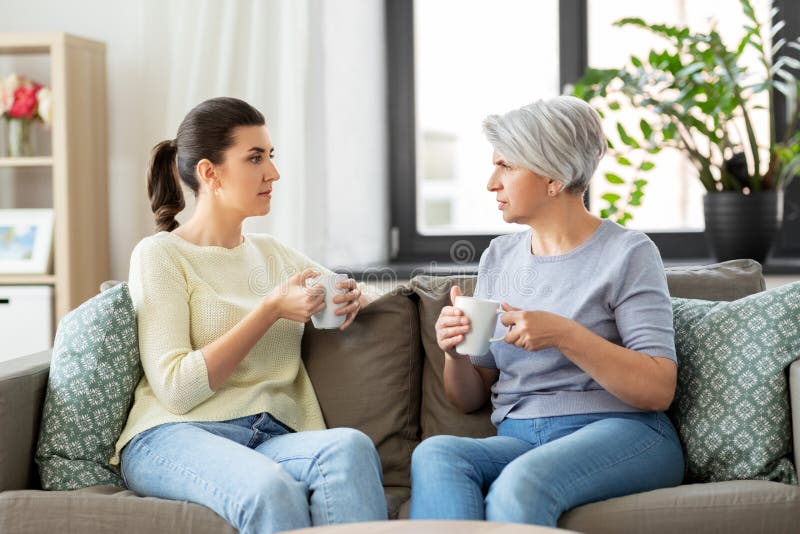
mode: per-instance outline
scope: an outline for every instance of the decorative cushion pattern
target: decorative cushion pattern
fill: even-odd
[[[59,325],[55,340],[36,456],[43,489],[64,490],[100,485],[125,486],[117,468],[108,463],[114,452],[115,444],[127,418],[134,390],[142,375],[138,346],[136,317],[130,297],[127,284],[123,283],[113,287],[87,301],[64,317]]]
[[[800,281],[730,302],[716,302],[674,298],[673,306],[679,367],[678,387],[671,414],[686,450],[687,480],[694,482],[758,479],[797,484],[797,474],[790,456],[791,434],[786,370],[800,355]]]

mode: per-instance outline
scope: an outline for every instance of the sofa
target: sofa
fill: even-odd
[[[436,345],[433,324],[442,306],[447,305],[450,286],[457,284],[469,295],[474,288],[475,276],[432,277],[419,276],[385,294],[364,310],[347,332],[316,330],[308,324],[303,339],[303,357],[329,427],[349,426],[361,429],[373,439],[383,462],[385,495],[390,518],[407,518],[410,493],[410,458],[415,446],[429,436],[445,433],[479,437],[493,435],[495,430],[489,421],[490,405],[470,414],[461,414],[446,400],[442,385],[443,355]],[[98,486],[71,491],[41,491],[34,459],[51,354],[47,351],[4,362],[0,367],[0,533],[86,533],[119,531],[149,533],[227,533],[235,530],[211,510],[197,504],[141,496],[115,486]],[[762,480],[735,481],[688,484],[584,505],[564,513],[558,524],[563,528],[586,533],[669,533],[691,529],[692,533],[787,533],[800,531],[800,487]],[[713,265],[665,269],[671,296],[730,302],[765,289],[760,264],[750,260],[738,260]],[[789,367],[795,465],[800,465],[800,361]]]

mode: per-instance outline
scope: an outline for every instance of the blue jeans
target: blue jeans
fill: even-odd
[[[194,502],[212,509],[243,534],[275,532],[314,525],[381,520],[387,517],[380,461],[372,441],[364,434],[354,429],[342,428],[295,433],[266,413],[220,422],[166,423],[138,434],[121,451],[122,476],[131,490],[141,495]]]
[[[599,413],[502,421],[498,428],[498,436],[480,439],[438,435],[425,440],[414,451],[412,459],[412,498],[410,514],[412,519],[471,519],[555,526],[561,513],[582,504],[680,484],[684,473],[683,453],[677,434],[669,419],[662,413]]]

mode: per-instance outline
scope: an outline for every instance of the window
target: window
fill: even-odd
[[[548,98],[561,93],[561,87],[580,78],[588,64],[598,67],[621,66],[631,53],[631,42],[640,50],[653,46],[658,39],[641,30],[612,27],[610,23],[622,17],[639,16],[649,21],[704,27],[712,15],[720,18],[718,29],[730,43],[741,33],[739,0],[711,0],[704,2],[673,0],[644,4],[633,0],[408,0],[386,0],[388,46],[392,199],[392,258],[397,261],[475,262],[494,235],[520,230],[503,222],[485,185],[492,170],[491,147],[481,132],[481,121],[487,114],[504,112],[540,98]],[[701,259],[708,256],[703,235],[702,190],[693,170],[680,154],[662,152],[650,176],[642,208],[627,225],[647,231],[667,258]],[[612,189],[601,178],[616,163],[606,157],[597,172],[587,202],[595,214],[604,206],[599,196]],[[774,0],[787,22],[787,36],[800,34],[800,9],[787,0]],[[800,180],[796,180],[787,197],[787,213],[794,213],[800,201]],[[780,246],[800,257],[800,243],[783,237]],[[784,223],[784,233],[800,230],[800,216]],[[761,16],[766,17],[769,0],[752,0]],[[766,114],[758,128],[767,129]],[[452,252],[456,247],[461,251],[457,259]]]
[[[494,235],[511,230],[498,211],[491,209],[495,195],[485,189],[485,185],[493,169],[490,145],[481,132],[481,121],[489,114],[507,111],[534,97],[548,98],[559,94],[558,27],[558,0],[486,0],[466,2],[462,0],[415,0],[414,7],[415,83],[417,130],[416,214],[417,229],[421,235],[478,234]],[[536,31],[531,31],[531,23],[537,20]]]
[[[665,40],[642,29],[613,27],[614,22],[626,17],[638,17],[648,21],[688,27],[698,32],[714,24],[726,43],[738,43],[744,33],[745,18],[741,11],[739,0],[714,0],[703,2],[684,0],[667,0],[646,4],[632,0],[588,0],[588,65],[597,68],[618,68],[626,63],[630,55],[664,46]],[[694,168],[683,154],[672,150],[648,158],[656,167],[644,177],[648,180],[641,206],[630,210],[633,217],[626,226],[650,232],[695,232],[704,230],[703,203],[704,189],[697,178]],[[597,215],[606,203],[600,197],[605,193],[616,190],[602,178],[607,171],[626,177],[626,169],[617,164],[610,156],[601,161],[590,191],[590,208]],[[604,122],[607,136],[616,143],[618,137],[613,126],[618,119],[628,131],[637,131],[642,110],[626,109]],[[768,113],[753,113],[754,127],[762,144],[769,138]],[[770,9],[769,0],[751,0],[760,20],[766,20]],[[751,54],[745,57],[745,64],[758,70],[758,58]],[[616,191],[625,197],[627,189],[617,186]],[[761,104],[767,106],[766,93]],[[742,124],[739,131],[745,131]]]

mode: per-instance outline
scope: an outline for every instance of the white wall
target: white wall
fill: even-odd
[[[306,213],[317,213],[313,220],[319,231],[305,232],[307,243],[291,243],[325,264],[344,266],[385,260],[388,228],[385,109],[383,2],[371,0],[310,1],[311,18],[308,64],[282,67],[310,69],[319,94],[311,92],[309,108],[320,112],[306,117],[309,131],[317,132],[307,147],[295,147],[291,152],[305,159],[306,183],[325,190],[324,197],[304,206],[290,206],[297,221],[303,221]],[[170,76],[170,61],[198,62],[196,43],[181,43],[186,57],[163,57],[152,43],[151,34],[158,26],[151,18],[154,4],[136,1],[86,0],[27,0],[23,2],[0,0],[0,32],[63,31],[106,42],[107,50],[109,133],[109,217],[112,278],[127,279],[130,251],[140,239],[154,230],[145,187],[145,175],[150,147],[178,130],[175,122],[170,133],[164,132],[164,117],[159,114],[165,103],[147,101],[152,89]],[[198,102],[169,102],[173,116],[179,106],[179,117]],[[159,1],[164,7],[164,17],[181,17],[174,5]],[[265,60],[273,59],[277,51],[263,50]],[[178,22],[191,23],[190,12]],[[281,239],[280,228],[272,232]],[[362,246],[349,246],[356,239]],[[271,110],[261,110],[269,117]]]
[[[148,208],[145,189],[144,173],[148,152],[147,142],[139,135],[146,115],[141,111],[147,107],[140,101],[142,68],[146,58],[142,57],[141,11],[139,2],[112,2],[100,0],[85,0],[65,2],[38,0],[19,2],[2,0],[0,32],[63,31],[105,42],[107,46],[108,104],[109,118],[109,193],[111,269],[113,278],[127,278],[128,262],[133,245],[149,231]]]

